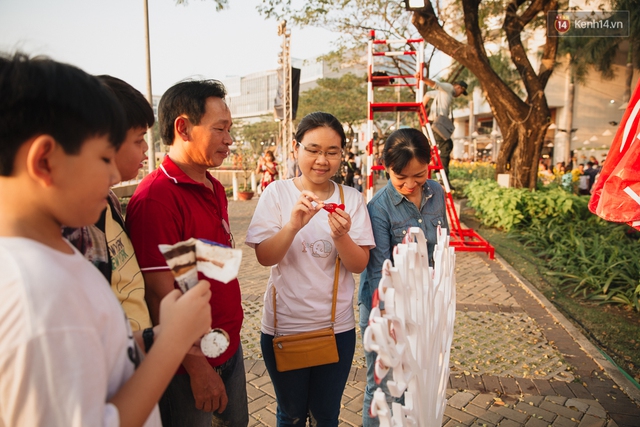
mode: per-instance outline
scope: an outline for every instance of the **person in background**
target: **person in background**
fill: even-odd
[[[246,243],[255,249],[256,257],[261,265],[272,267],[265,294],[261,333],[261,345],[264,361],[275,390],[277,402],[277,426],[306,425],[307,417],[314,426],[337,426],[342,396],[351,367],[356,341],[353,302],[355,283],[352,273],[359,273],[366,267],[369,257],[369,250],[374,244],[369,218],[362,195],[350,187],[341,186],[330,179],[340,167],[343,148],[346,140],[342,124],[329,113],[315,112],[304,117],[298,126],[294,141],[302,176],[291,180],[280,180],[267,187],[260,198],[247,232]],[[336,273],[338,267],[338,288],[334,329],[339,361],[334,363],[282,372],[277,370],[272,341],[276,333],[274,318],[277,312],[277,335],[285,335],[313,331],[330,325],[331,319],[334,277]],[[331,214],[322,208],[328,203],[340,204],[343,191],[345,209],[336,208]],[[335,266],[339,256],[339,267]]]
[[[353,185],[353,189],[354,187],[357,191],[362,192],[363,190],[363,179],[359,168],[356,168],[354,172]]]
[[[598,174],[599,174],[599,169],[597,169],[593,162],[589,161],[588,163],[587,161],[587,166],[584,171],[584,174],[588,176],[589,178],[588,190],[588,194],[591,194],[591,190]]]
[[[145,330],[145,338],[149,347],[154,335],[148,309],[145,300],[145,285],[132,244],[125,227],[119,200],[114,192],[110,190],[107,205],[96,224],[79,228],[63,227],[63,235],[93,264],[97,267],[111,285],[112,290],[120,302],[129,320],[132,331]],[[153,110],[142,94],[127,83],[113,76],[97,76],[115,95],[124,111],[126,132],[124,141],[116,153],[115,160],[122,182],[136,178],[146,156],[148,146],[145,140],[145,134],[155,121]]]
[[[435,90],[426,91],[422,101],[426,110],[429,99],[433,99],[428,116],[429,122],[434,122],[439,115],[450,117],[451,115],[453,100],[461,95],[468,95],[467,90],[468,86],[466,82],[462,81],[458,81],[452,84],[424,77],[419,72],[414,76],[422,81],[428,86]],[[445,139],[435,132],[434,134],[438,148],[443,168],[448,178],[449,176],[449,166],[451,153],[453,149],[453,142],[450,137]]]
[[[269,150],[264,155],[264,157],[259,160],[259,163],[256,169],[256,173],[262,173],[261,182],[260,184],[263,191],[269,184],[275,180],[278,174],[277,165],[273,152]]]
[[[102,274],[61,235],[62,225],[78,228],[94,224],[106,207],[110,187],[120,180],[116,159],[116,150],[125,137],[124,113],[113,93],[96,78],[75,67],[41,57],[32,59],[20,53],[11,56],[0,55],[0,196],[12,202],[0,204],[0,379],[0,426],[132,426],[161,427],[161,422],[156,404],[187,351],[209,329],[210,315],[208,304],[210,293],[205,283],[201,282],[185,294],[173,290],[162,301],[161,327],[153,345],[143,360],[139,348],[143,341],[135,341],[121,307]]]
[[[156,324],[161,313],[159,303],[162,297],[178,286],[158,247],[159,243],[172,245],[190,238],[206,239],[227,246],[233,246],[233,239],[230,231],[225,190],[221,183],[210,175],[208,169],[220,166],[229,155],[233,141],[230,134],[232,123],[230,111],[225,102],[226,90],[221,82],[214,80],[191,80],[178,83],[167,90],[158,105],[160,130],[163,142],[171,148],[158,169],[146,176],[138,186],[128,205],[126,221],[146,285],[146,297],[152,320]],[[221,328],[229,335],[230,343],[226,351],[216,358],[192,355],[187,355],[160,402],[160,410],[164,427],[177,426],[218,426],[247,427],[248,421],[246,383],[240,334],[243,318],[240,288],[237,278],[225,284],[199,274],[200,278],[207,280],[211,290],[211,328]]]
[[[346,157],[345,156],[345,161],[343,165],[344,171],[344,185],[353,187],[353,182],[355,171],[357,167],[355,160],[355,155],[352,153],[348,153]]]
[[[296,177],[299,176],[299,172],[297,160],[295,156],[295,154],[293,150],[291,150],[288,157],[287,162],[287,172],[286,179],[291,179]]]
[[[578,194],[583,195],[589,195],[590,183],[591,177],[587,175],[585,171],[584,164],[580,164],[578,168]]]
[[[393,259],[392,252],[394,247],[402,242],[408,227],[419,227],[426,237],[430,264],[433,264],[432,256],[436,241],[438,227],[448,229],[443,188],[437,181],[428,179],[431,154],[426,136],[418,129],[404,128],[395,131],[388,137],[384,145],[383,158],[389,180],[386,186],[375,194],[367,206],[371,220],[376,247],[371,249],[368,264],[361,277],[358,299],[360,318],[360,326],[363,336],[368,325],[370,312],[372,308],[372,296],[380,281],[383,262],[387,259]],[[377,387],[374,377],[374,369],[377,353],[365,351],[367,367],[367,384],[365,390],[363,408],[363,427],[379,426],[379,419],[370,417],[370,407],[374,391]],[[387,386],[387,378],[392,378],[390,372],[379,385],[386,395],[390,407],[395,398],[390,395]]]
[[[554,175],[549,169],[546,163],[542,161],[539,163],[538,172],[538,176],[540,180],[541,180],[543,185],[547,185],[554,181],[555,177]]]

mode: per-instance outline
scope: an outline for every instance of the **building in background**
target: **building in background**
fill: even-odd
[[[275,99],[277,95],[278,83],[277,69],[255,72],[245,76],[228,77],[222,80],[228,91],[228,101],[233,119],[251,123],[269,118],[273,120]],[[340,64],[337,68],[322,60],[316,58],[307,60],[292,58],[292,67],[301,69],[300,84],[300,93],[313,88],[317,86],[317,80],[323,78],[336,78],[348,73],[364,73],[366,69],[365,65],[354,62],[346,64]]]
[[[613,61],[612,67],[616,76],[610,80],[604,79],[600,73],[591,68],[582,82],[573,83],[572,129],[567,129],[567,111],[570,107],[570,100],[571,81],[566,58],[559,58],[554,70],[545,88],[545,93],[550,111],[550,126],[547,133],[541,155],[552,164],[566,160],[566,142],[569,141],[570,150],[580,163],[586,163],[591,155],[600,162],[608,151],[626,107],[625,96],[627,74],[627,46],[623,45]],[[453,136],[454,144],[453,157],[458,159],[495,160],[502,140],[502,134],[495,121],[493,115],[480,86],[467,96],[468,105],[453,112],[456,128]],[[529,49],[529,59],[536,70],[540,67],[539,49],[544,42],[544,28],[529,36],[526,45]],[[485,46],[488,52],[508,52],[508,46],[488,42]],[[640,77],[638,70],[633,71],[631,92]]]

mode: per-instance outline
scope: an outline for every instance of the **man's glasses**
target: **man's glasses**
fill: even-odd
[[[334,149],[327,151],[323,151],[309,148],[299,142],[298,141],[298,146],[302,147],[309,157],[317,158],[322,155],[329,160],[336,160],[342,158],[342,150],[338,150]]]

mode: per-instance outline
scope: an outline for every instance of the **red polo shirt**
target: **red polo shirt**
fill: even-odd
[[[146,176],[138,186],[127,207],[126,223],[142,272],[169,270],[164,258],[158,248],[158,244],[172,244],[192,238],[201,238],[210,240],[226,245],[230,245],[230,237],[225,226],[228,222],[227,201],[224,188],[220,182],[207,173],[207,177],[213,185],[214,191],[188,177],[167,155],[160,168]],[[211,328],[223,328],[230,336],[230,347],[219,357],[207,360],[213,366],[219,366],[235,354],[238,348],[243,317],[240,288],[237,279],[225,284],[208,278],[199,273],[199,279],[210,281],[212,294],[210,302],[212,318]],[[187,372],[181,367],[179,373]]]

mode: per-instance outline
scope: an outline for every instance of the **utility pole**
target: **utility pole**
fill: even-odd
[[[293,131],[292,106],[292,86],[291,65],[290,42],[291,32],[286,27],[286,20],[282,20],[278,26],[278,35],[282,37],[282,50],[278,61],[282,68],[282,85],[283,117],[280,123],[281,127],[282,155],[282,163],[285,169],[284,176],[287,176],[287,160],[291,146]]]
[[[554,153],[555,163],[564,161],[567,166],[571,160],[571,149],[572,135],[574,131],[572,128],[573,124],[573,115],[575,91],[573,72],[571,65],[571,53],[566,53],[567,63],[567,67],[565,75],[565,83],[564,106],[565,112],[564,119],[565,135],[563,149],[561,153]]]
[[[145,24],[146,60],[147,84],[147,99],[150,105],[153,107],[153,100],[151,78],[151,66],[150,47],[149,24],[148,0],[143,0],[144,4]],[[147,130],[147,140],[149,148],[148,157],[148,169],[149,173],[154,172],[156,164],[155,153],[155,143],[153,139],[153,131],[152,127]]]

